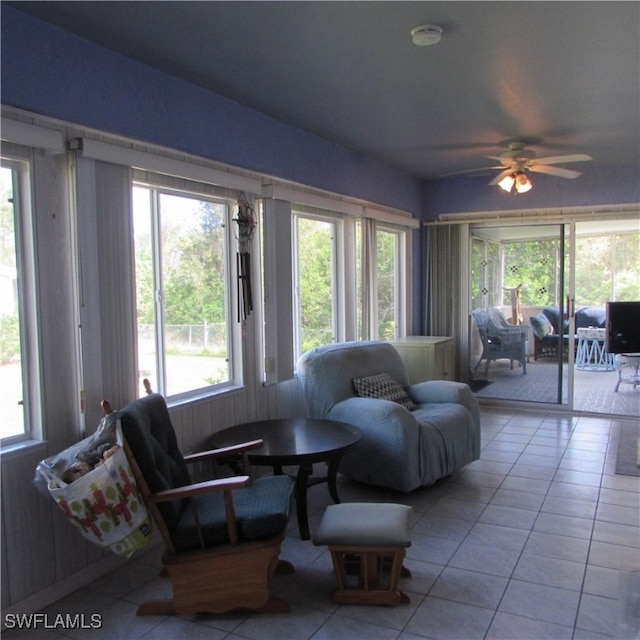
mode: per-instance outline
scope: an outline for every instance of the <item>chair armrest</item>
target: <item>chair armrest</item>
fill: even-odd
[[[434,380],[415,384],[408,387],[408,394],[416,404],[437,403],[453,403],[463,405],[472,415],[476,424],[479,428],[480,422],[480,418],[479,405],[469,386],[464,383],[452,381]]]
[[[463,400],[467,399],[467,394],[471,394],[469,387],[464,383],[452,381],[440,380],[432,380],[412,384],[407,389],[408,393],[414,402],[419,403],[464,403]]]
[[[409,448],[418,446],[418,432],[416,420],[410,411],[396,402],[380,399],[357,397],[351,397],[335,404],[325,418],[348,423],[359,428],[363,435],[363,440],[384,442],[389,432],[393,432],[398,441],[406,441]]]
[[[500,328],[499,335],[503,343],[508,344],[518,343],[526,341],[528,337],[529,325],[516,325],[518,326]]]
[[[150,494],[148,497],[152,502],[161,502],[172,501],[195,497],[203,494],[230,490],[240,488],[247,486],[250,482],[249,476],[234,476],[229,478],[218,479],[187,485]]]
[[[225,447],[198,452],[184,456],[184,460],[188,463],[197,462],[217,457],[227,457],[231,455],[240,454],[253,449],[261,447],[263,444],[263,439],[259,439]]]

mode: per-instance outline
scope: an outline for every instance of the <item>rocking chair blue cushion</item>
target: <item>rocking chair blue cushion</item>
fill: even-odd
[[[258,478],[248,487],[233,491],[233,497],[239,541],[255,540],[276,535],[285,530],[289,517],[289,509],[291,493],[291,479],[287,476],[278,476]],[[227,521],[224,502],[221,494],[209,494],[195,499],[205,544],[210,546],[229,542]],[[192,509],[188,508],[183,510],[179,521],[173,533],[173,539],[177,549],[183,551],[200,547],[195,519]],[[274,510],[274,504],[279,506]]]

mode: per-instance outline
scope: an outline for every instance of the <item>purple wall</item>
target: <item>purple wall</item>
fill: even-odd
[[[376,161],[338,147],[323,139],[273,119],[198,87],[139,63],[8,7],[2,7],[2,104],[163,146],[300,183],[406,210],[420,217],[423,182]]]
[[[513,196],[485,185],[489,177],[448,179],[424,182],[374,160],[336,146],[324,139],[278,121],[205,90],[110,51],[9,7],[2,6],[1,88],[3,104],[182,151],[277,177],[406,210],[425,220],[434,220],[441,213],[632,203],[640,202],[640,173],[638,167],[598,168],[592,165],[581,165],[584,175],[574,180],[565,180],[539,174],[534,175],[535,188],[527,194]]]
[[[576,168],[583,172],[577,179],[563,179],[541,174],[530,174],[534,186],[532,190],[524,194],[509,194],[495,186],[487,186],[492,176],[458,178],[426,182],[423,205],[423,220],[436,220],[439,214],[478,211],[497,211],[527,209],[539,209],[582,206],[594,206],[632,203],[636,204],[640,202],[640,170],[639,166],[598,167],[591,163],[582,163]]]
[[[584,175],[573,181],[536,174],[532,192],[514,197],[486,184],[490,177],[453,179],[425,182],[371,159],[336,146],[327,141],[91,43],[9,7],[2,6],[1,77],[2,104],[178,150],[280,178],[412,212],[417,219],[434,220],[441,213],[563,207],[640,202],[639,167],[601,168],[583,165]],[[422,330],[424,248],[420,231],[414,234],[414,333]]]

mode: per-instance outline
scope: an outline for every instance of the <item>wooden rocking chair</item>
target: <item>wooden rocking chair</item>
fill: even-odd
[[[173,599],[142,603],[136,615],[162,615],[204,613],[222,613],[240,608],[264,612],[288,612],[289,608],[286,602],[271,596],[269,589],[270,580],[276,568],[284,572],[293,572],[293,567],[287,561],[279,561],[280,548],[290,514],[293,483],[287,475],[264,477],[251,482],[248,473],[247,451],[262,444],[261,440],[185,456],[180,451],[164,398],[159,394],[152,393],[148,381],[144,380],[148,395],[131,403],[120,411],[125,449],[141,493],[166,545],[163,573],[171,578]],[[239,457],[245,475],[192,483],[186,464],[214,458],[228,458]],[[106,414],[112,410],[106,400],[102,406]]]

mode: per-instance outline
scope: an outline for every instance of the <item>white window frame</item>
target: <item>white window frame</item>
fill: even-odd
[[[233,284],[237,275],[235,271],[235,263],[231,258],[233,254],[234,239],[231,221],[234,203],[233,199],[217,196],[207,192],[207,185],[202,185],[202,189],[195,187],[197,183],[189,182],[189,188],[173,188],[157,184],[153,180],[147,181],[134,178],[131,188],[138,187],[149,189],[151,193],[151,219],[152,266],[154,273],[154,317],[156,345],[157,391],[166,396],[169,403],[173,404],[192,399],[209,396],[237,388],[243,384],[238,325],[233,319],[233,314],[237,301]],[[197,199],[226,207],[226,218],[224,223],[225,237],[225,281],[227,345],[227,355],[229,367],[229,377],[226,381],[175,394],[166,395],[166,358],[163,295],[161,267],[161,235],[159,225],[158,197],[162,194]]]
[[[308,212],[302,207],[294,205],[292,207],[292,253],[294,277],[293,287],[294,309],[294,356],[296,360],[301,354],[302,348],[299,288],[300,276],[298,240],[298,222],[300,218],[315,220],[332,224],[335,232],[332,250],[332,285],[333,289],[332,304],[332,342],[341,342],[358,339],[356,287],[356,252],[355,233],[356,219],[331,212],[324,213]],[[408,257],[410,249],[411,235],[405,227],[383,222],[376,222],[376,234],[383,232],[394,236],[394,283],[396,300],[394,309],[395,339],[407,335],[408,310],[408,289],[410,281],[407,271]],[[363,339],[378,339],[378,316],[377,269],[375,263],[372,267],[372,290],[367,298],[368,302],[361,312],[371,317],[370,334]],[[376,249],[374,246],[369,253],[375,262]]]
[[[33,439],[41,440],[43,435],[36,425],[42,425],[42,407],[40,349],[40,340],[38,326],[36,269],[34,249],[34,227],[32,203],[32,184],[30,163],[25,159],[7,155],[2,157],[2,167],[11,169],[13,177],[14,225],[16,240],[16,258],[18,297],[20,325],[21,369],[23,393],[23,411],[24,429],[22,433],[2,438],[0,445],[4,448]]]

